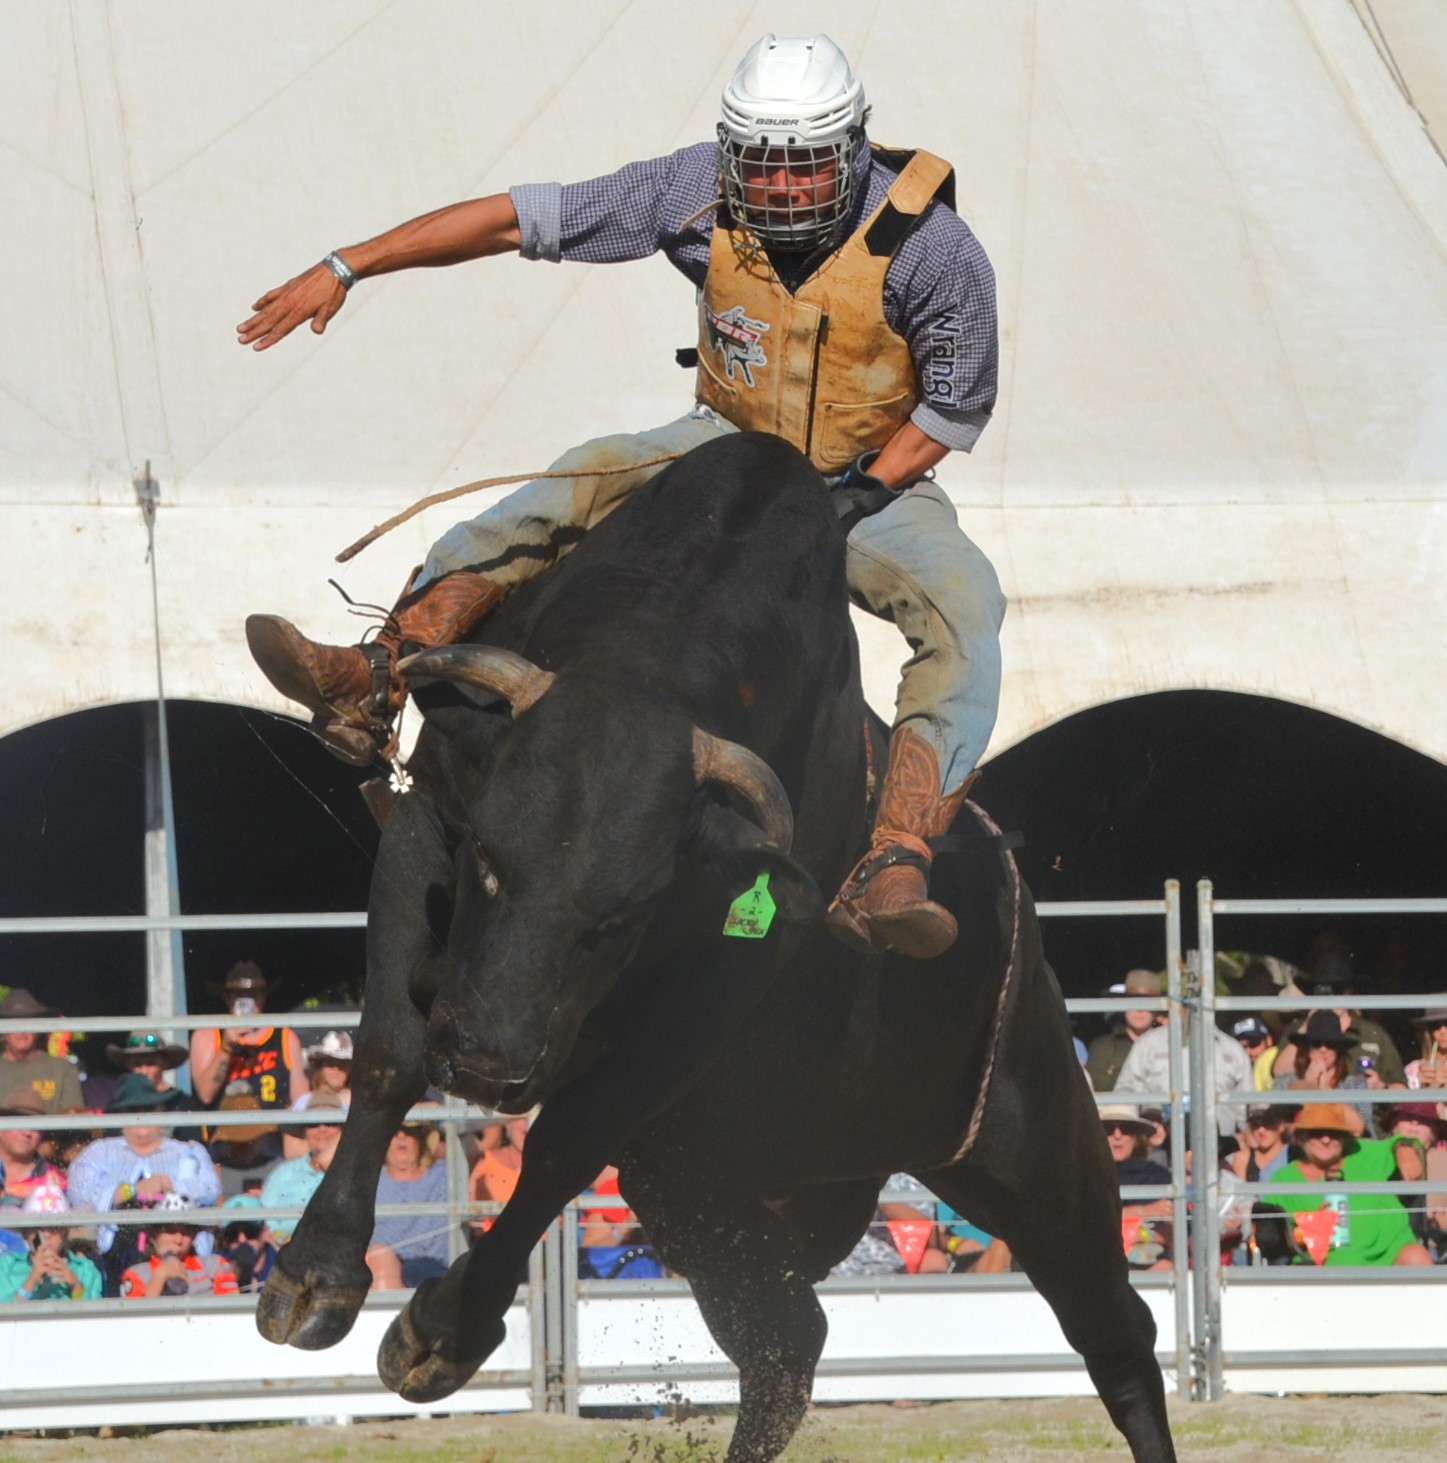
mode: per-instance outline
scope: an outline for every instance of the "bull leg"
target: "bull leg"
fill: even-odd
[[[448,884],[452,871],[429,808],[417,796],[399,799],[383,837],[374,874],[369,922],[367,999],[356,1041],[351,1104],[338,1148],[321,1185],[308,1204],[291,1241],[282,1248],[257,1305],[257,1327],[267,1340],[317,1350],[333,1345],[349,1332],[369,1289],[371,1277],[364,1258],[374,1228],[377,1179],[388,1144],[406,1112],[427,1088],[423,1066],[425,1021],[409,995],[409,978],[435,949],[426,915],[429,886]]]
[[[607,1084],[594,1072],[550,1098],[530,1132],[517,1189],[489,1230],[478,1237],[471,1251],[454,1262],[445,1277],[424,1281],[388,1329],[379,1349],[378,1368],[382,1382],[411,1403],[437,1401],[466,1383],[506,1335],[504,1318],[525,1278],[530,1252],[565,1205],[594,1180],[609,1161],[619,1139],[616,1107],[607,1100]]]
[[[827,1320],[812,1285],[852,1249],[874,1212],[879,1186],[872,1180],[856,1185],[832,1185],[800,1195],[775,1211],[725,1188],[681,1181],[679,1165],[670,1164],[668,1174],[625,1162],[620,1172],[620,1190],[637,1213],[651,1241],[670,1267],[686,1275],[711,1335],[740,1372],[740,1408],[725,1463],[771,1463],[788,1446],[805,1414],[827,1333]]]
[[[1130,1284],[1120,1241],[1118,1188],[1104,1153],[1096,1153],[1100,1132],[1092,1111],[1087,1115],[1095,1131],[1054,1147],[1051,1161],[1031,1171],[1028,1192],[970,1160],[947,1170],[919,1173],[920,1181],[961,1212],[979,1216],[978,1221],[1005,1241],[1054,1312],[1070,1345],[1082,1355],[1097,1392],[1138,1463],[1174,1463],[1176,1456],[1167,1420],[1163,1378],[1154,1353],[1156,1326],[1147,1306]]]
[[[434,1402],[464,1384],[505,1337],[504,1318],[525,1276],[530,1252],[565,1205],[586,1188],[628,1143],[691,1084],[730,1037],[750,1005],[749,973],[740,956],[734,966],[724,963],[664,989],[628,1049],[615,1052],[549,1097],[530,1135],[517,1189],[494,1223],[440,1280],[425,1281],[390,1327],[379,1350],[378,1371],[384,1383],[410,1402]],[[648,1085],[640,1089],[638,1073],[647,1068]]]

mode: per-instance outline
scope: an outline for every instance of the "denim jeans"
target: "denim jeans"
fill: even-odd
[[[863,609],[896,625],[909,645],[896,700],[894,727],[907,726],[933,744],[942,772],[942,791],[951,792],[976,767],[985,750],[997,716],[1001,677],[999,631],[1007,603],[991,563],[959,527],[955,507],[943,489],[927,479],[908,489],[884,510],[857,523],[847,542],[846,570],[851,599]],[[655,430],[596,438],[566,452],[551,468],[572,475],[528,482],[473,519],[454,526],[429,550],[418,585],[460,568],[483,573],[510,590],[548,567],[666,464],[598,477],[596,469],[687,450],[736,428],[704,406]]]

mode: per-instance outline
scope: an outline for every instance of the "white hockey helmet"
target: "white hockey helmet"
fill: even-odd
[[[866,108],[864,93],[843,52],[829,37],[781,38],[768,33],[747,52],[722,94],[722,118],[718,130],[724,197],[731,214],[768,245],[795,250],[808,250],[823,242],[850,211],[855,156],[862,139]],[[762,199],[757,189],[745,190],[743,164],[782,165],[814,173],[820,181],[804,193],[796,189]]]

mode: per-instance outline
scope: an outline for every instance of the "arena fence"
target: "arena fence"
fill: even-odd
[[[373,1294],[345,1342],[317,1354],[269,1346],[256,1334],[249,1297],[13,1304],[0,1310],[5,1390],[0,1395],[0,1429],[448,1413],[727,1401],[737,1399],[736,1375],[710,1338],[682,1280],[580,1280],[577,1239],[580,1210],[618,1206],[617,1197],[584,1195],[553,1225],[533,1255],[527,1285],[508,1317],[508,1339],[467,1388],[432,1409],[410,1407],[382,1388],[375,1374],[376,1343],[407,1296],[402,1292]],[[1447,1391],[1442,1303],[1447,1271],[1224,1267],[1219,1264],[1221,1205],[1237,1194],[1266,1193],[1268,1185],[1237,1185],[1226,1195],[1214,1163],[1186,1168],[1186,1122],[1171,1122],[1171,1185],[1123,1189],[1126,1200],[1169,1199],[1173,1216],[1171,1269],[1132,1277],[1158,1323],[1158,1356],[1169,1385],[1196,1401],[1217,1398],[1225,1391]],[[831,1328],[815,1391],[822,1401],[1089,1394],[1084,1366],[1023,1274],[829,1279],[818,1288]],[[1217,915],[1444,913],[1447,900],[1257,901],[1215,899],[1209,880],[1197,885],[1198,949],[1182,953],[1180,885],[1168,880],[1161,899],[1041,904],[1040,916],[1159,918],[1166,994],[1068,1000],[1073,1013],[1150,1009],[1167,1014],[1170,1090],[1128,1098],[1187,1115],[1195,1151],[1214,1152],[1216,1097],[1208,1041],[1217,1011],[1301,1008],[1301,1000],[1217,997],[1213,977]],[[0,920],[0,934],[357,926],[365,915],[334,914]],[[455,1256],[464,1250],[464,1222],[495,1207],[468,1203],[460,1133],[497,1118],[453,1101],[412,1112],[443,1127],[450,1163],[447,1203],[383,1208],[378,1213],[435,1214]],[[121,1032],[148,1025],[177,1033],[216,1026],[217,1017],[154,1011],[144,1016],[66,1019],[70,1031]],[[353,1026],[357,1013],[303,1011],[277,1022],[300,1031]],[[1447,995],[1351,998],[1364,1011],[1447,1004]],[[1369,1104],[1402,1100],[1401,1091],[1333,1091],[1333,1099]],[[0,1126],[74,1130],[74,1116],[0,1121]],[[1421,1193],[1429,1184],[1342,1184],[1343,1192]],[[148,1121],[140,1114],[85,1119],[85,1127],[112,1131]],[[1221,1097],[1221,1103],[1301,1102],[1297,1093]],[[207,1127],[255,1122],[255,1112],[207,1114]],[[226,1223],[237,1210],[196,1210],[198,1223]],[[66,1216],[26,1215],[26,1225],[62,1224]],[[300,1127],[306,1114],[273,1113],[267,1119]],[[294,1217],[296,1209],[247,1210],[256,1217]],[[0,1023],[0,1032],[35,1028],[23,1020]]]

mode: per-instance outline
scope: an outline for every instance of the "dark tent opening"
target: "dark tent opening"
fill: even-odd
[[[332,757],[294,721],[223,705],[173,701],[168,708],[181,911],[190,914],[363,910],[378,833],[356,790],[361,775]],[[0,834],[0,912],[11,916],[145,914],[143,850],[145,791],[143,717],[155,715],[151,705],[132,704],[69,715],[0,739],[0,803],[6,814]],[[256,960],[275,988],[274,1010],[361,990],[365,945],[361,930],[193,931],[183,936],[188,1010],[221,1010],[213,989],[237,960]],[[24,986],[72,1016],[143,1011],[146,995],[145,937],[128,934],[0,935],[0,983]]]
[[[1184,692],[1147,696],[1092,709],[1041,732],[989,762],[976,792],[1003,827],[1025,830],[1022,867],[1038,901],[1158,897],[1167,876],[1182,880],[1186,945],[1194,943],[1195,880],[1208,875],[1221,897],[1440,896],[1447,890],[1439,833],[1447,824],[1447,768],[1382,736],[1296,705],[1228,693]],[[363,909],[377,834],[355,788],[363,775],[334,760],[293,721],[227,706],[180,702],[168,708],[182,908],[186,914]],[[143,705],[129,705],[71,715],[0,739],[0,911],[13,915],[143,913]],[[1349,950],[1363,990],[1421,992],[1447,987],[1447,916],[1218,918],[1217,946],[1273,954],[1307,967],[1328,938]],[[236,959],[254,959],[280,987],[277,1009],[360,989],[364,957],[361,931],[221,932],[184,937],[189,1010],[217,1010],[212,988]],[[72,1015],[109,1014],[144,1008],[145,942],[135,935],[0,936],[0,983],[26,986]],[[1163,942],[1159,920],[1071,918],[1046,924],[1046,948],[1068,995],[1096,995],[1134,965],[1160,967]]]
[[[977,788],[978,799],[1005,828],[1025,830],[1021,866],[1038,902],[1159,897],[1166,877],[1181,879],[1185,945],[1195,944],[1195,881],[1210,877],[1217,898],[1441,897],[1447,894],[1447,865],[1440,852],[1441,830],[1447,823],[1447,767],[1398,743],[1326,714],[1279,701],[1223,692],[1174,692],[1131,699],[1080,712],[989,761]],[[1440,991],[1447,987],[1447,915],[1216,916],[1216,947],[1275,955],[1308,969],[1328,947],[1350,955],[1359,990],[1382,994]],[[1156,919],[1066,919],[1045,923],[1046,949],[1067,995],[1096,996],[1133,966],[1160,967],[1162,930]]]

